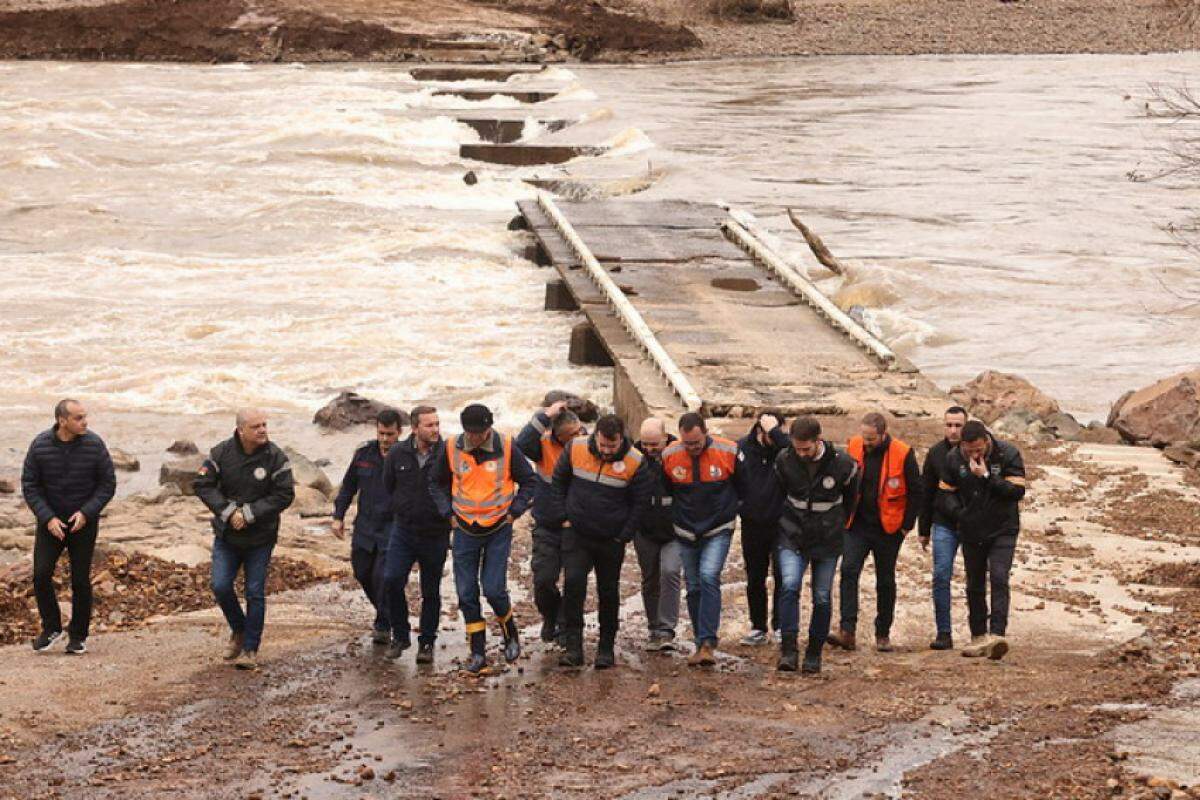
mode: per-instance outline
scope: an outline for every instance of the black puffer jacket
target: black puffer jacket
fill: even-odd
[[[793,448],[789,447],[780,452],[775,464],[777,483],[786,498],[779,523],[784,542],[809,559],[836,558],[842,554],[847,518],[854,507],[859,489],[858,463],[845,452],[838,451],[830,442],[823,442],[824,451],[814,470],[809,470],[810,465],[800,459]]]
[[[89,431],[69,442],[64,442],[56,436],[58,425],[35,436],[25,457],[22,474],[22,490],[26,502],[37,518],[39,525],[44,526],[56,517],[65,524],[76,511],[82,512],[89,523],[94,523],[115,494],[116,482],[112,459],[102,439]]]
[[[236,433],[233,437],[216,445],[202,465],[194,483],[195,493],[214,515],[211,522],[214,533],[232,546],[243,549],[254,549],[277,541],[281,513],[294,501],[294,482],[290,462],[281,449],[270,441],[247,455]],[[230,516],[239,509],[248,524],[241,530],[235,530],[229,523]]]
[[[641,534],[651,541],[663,544],[671,543],[675,538],[672,507],[673,499],[667,488],[661,465],[661,459],[659,455],[652,456],[646,453],[640,441],[633,445],[645,455],[646,460],[643,468],[647,473],[649,496],[649,503],[643,514],[639,528]],[[675,435],[666,434],[666,447],[677,440]]]
[[[959,448],[954,448],[948,456],[938,500],[938,508],[948,519],[953,520],[960,539],[965,542],[982,543],[1004,534],[1017,534],[1020,526],[1019,503],[1026,491],[1025,470],[1021,453],[1014,445],[992,438],[985,460],[989,471],[985,477],[977,477],[971,472],[968,460]]]
[[[738,463],[734,478],[739,490],[739,516],[753,523],[770,525],[777,522],[783,509],[784,499],[774,472],[775,461],[781,451],[789,446],[788,437],[781,424],[767,433],[771,444],[764,445],[759,441],[758,434],[762,425],[756,422],[750,432],[738,441]]]
[[[608,459],[599,453],[594,434],[585,439],[579,438],[564,450],[554,470],[550,490],[554,498],[553,507],[562,508],[571,527],[582,536],[630,542],[639,528],[642,515],[648,505],[650,481],[646,459],[626,437],[614,456]]]

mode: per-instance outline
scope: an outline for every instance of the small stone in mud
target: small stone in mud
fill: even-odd
[[[471,186],[476,185],[479,181],[477,174],[473,171],[469,171],[463,176],[463,181],[466,185]]]
[[[656,697],[660,696],[661,692],[660,684],[656,682],[651,684],[647,692],[647,696],[652,697]]]
[[[369,766],[363,766],[357,775],[364,781],[370,781],[375,779],[375,771]]]

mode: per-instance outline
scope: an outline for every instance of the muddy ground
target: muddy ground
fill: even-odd
[[[1019,0],[808,0],[792,3],[794,20],[777,20],[727,11],[757,4],[743,0],[283,0],[0,0],[0,58],[215,62],[332,61],[556,61],[563,60],[648,61],[821,54],[1022,53],[1132,53],[1195,49],[1200,41],[1193,0]],[[444,41],[466,38],[478,44],[465,46]]]
[[[902,555],[895,654],[828,652],[820,677],[778,674],[774,649],[735,645],[748,626],[736,546],[727,568],[723,655],[716,670],[696,672],[678,655],[645,654],[636,565],[630,557],[623,578],[624,612],[617,670],[560,671],[553,648],[529,641],[538,624],[529,601],[528,533],[522,528],[509,572],[528,646],[520,662],[479,680],[457,671],[465,649],[448,576],[437,661],[433,668],[416,668],[411,651],[392,663],[367,642],[368,607],[344,573],[346,544],[312,531],[321,518],[287,516],[281,554],[332,576],[271,594],[261,672],[236,672],[218,659],[225,633],[218,613],[210,607],[126,621],[92,637],[86,658],[35,654],[23,643],[0,649],[0,798],[199,797],[203,798],[524,797],[728,798],[905,796],[924,797],[1200,797],[1193,718],[1200,693],[1200,509],[1196,477],[1167,464],[1155,451],[1114,446],[1026,444],[1034,482],[1015,569],[1010,656],[997,663],[927,650],[932,624],[928,590],[929,558],[912,539]],[[116,501],[105,523],[113,552],[178,554],[203,571],[204,524],[195,498],[168,497],[159,503],[132,498]],[[27,543],[27,513],[8,500],[3,542],[14,565]],[[967,639],[960,581],[956,581],[955,633],[960,644]],[[1147,526],[1144,511],[1150,498],[1176,509]],[[864,578],[864,635],[874,598],[870,568]]]

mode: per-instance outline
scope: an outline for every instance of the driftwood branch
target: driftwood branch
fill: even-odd
[[[819,236],[809,229],[800,219],[797,213],[792,209],[788,209],[788,216],[793,225],[800,231],[814,255],[820,263],[834,273],[840,276],[846,276],[848,272],[837,258],[827,248]]]

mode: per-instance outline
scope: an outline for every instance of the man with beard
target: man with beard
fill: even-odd
[[[935,616],[936,636],[929,646],[935,650],[953,650],[951,611],[951,583],[955,561],[960,542],[952,521],[939,511],[939,485],[945,478],[947,456],[960,444],[962,429],[967,421],[967,411],[960,406],[951,406],[944,414],[944,438],[931,447],[926,456],[922,470],[923,488],[923,506],[920,518],[919,537],[922,548],[928,550],[932,539],[933,555],[932,594]]]

